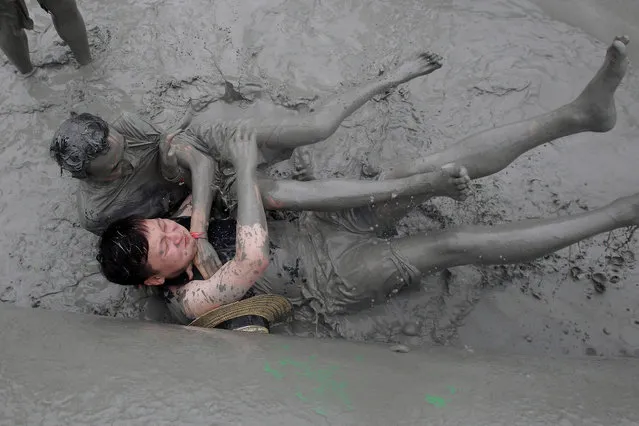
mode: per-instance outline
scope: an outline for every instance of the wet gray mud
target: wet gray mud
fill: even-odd
[[[20,80],[3,56],[0,60],[0,210],[2,250],[0,256],[0,300],[18,305],[122,317],[150,318],[147,300],[137,293],[106,282],[99,274],[94,258],[96,238],[79,227],[74,197],[75,183],[48,158],[48,143],[58,125],[73,108],[112,117],[121,109],[133,111],[168,127],[180,114],[187,99],[193,98],[200,110],[199,120],[250,114],[294,114],[380,72],[414,51],[430,49],[444,56],[444,67],[429,76],[413,81],[377,98],[347,119],[331,139],[309,148],[319,177],[360,176],[363,162],[422,155],[450,144],[468,134],[548,111],[574,98],[599,68],[610,40],[597,40],[583,31],[554,20],[528,1],[417,1],[294,1],[211,2],[206,0],[178,1],[84,0],[80,5],[88,29],[94,64],[79,70],[67,47],[61,44],[48,18],[32,0],[29,4],[37,28],[28,34],[34,63],[40,67],[34,79]],[[639,355],[639,275],[634,268],[635,238],[629,230],[620,230],[581,243],[526,265],[487,268],[461,267],[424,279],[420,287],[395,294],[387,302],[352,316],[333,319],[335,331],[327,332],[321,323],[309,327],[296,323],[292,332],[303,335],[338,335],[349,339],[382,341],[411,347],[432,343],[521,352],[584,355]],[[637,192],[639,150],[639,80],[632,66],[616,95],[619,118],[616,128],[607,134],[582,134],[559,140],[528,153],[501,174],[475,182],[475,197],[463,204],[442,200],[422,206],[400,224],[401,235],[463,224],[492,224],[534,217],[574,213],[599,206],[619,196]]]

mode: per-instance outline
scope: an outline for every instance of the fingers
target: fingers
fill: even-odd
[[[184,130],[181,128],[176,131],[167,135],[166,138],[166,143],[170,145],[172,142],[174,137],[181,133]]]
[[[167,158],[172,159],[175,155],[175,146],[171,144],[167,153]]]
[[[193,272],[193,264],[189,264],[189,265],[186,270],[187,275],[189,280],[193,280],[194,275]]]
[[[238,126],[236,130],[235,137],[236,135],[236,140],[241,141],[239,140],[250,141],[254,141],[256,138],[255,130],[245,124],[241,124],[243,125]]]

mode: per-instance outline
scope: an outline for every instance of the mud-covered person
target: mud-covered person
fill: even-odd
[[[422,273],[431,273],[459,265],[472,264],[489,265],[526,262],[544,256],[589,237],[616,229],[639,224],[639,194],[619,199],[604,207],[579,214],[551,219],[530,220],[494,226],[467,226],[456,229],[391,239],[380,239],[371,231],[352,232],[343,225],[347,222],[358,227],[358,209],[327,214],[306,211],[296,220],[267,221],[256,176],[257,150],[254,136],[241,130],[229,146],[229,155],[237,169],[237,187],[238,199],[237,220],[213,221],[209,238],[225,263],[207,279],[198,274],[193,264],[197,253],[196,238],[188,230],[188,217],[176,220],[130,217],[114,222],[101,236],[98,257],[102,272],[109,281],[123,285],[143,285],[158,292],[167,304],[176,322],[186,324],[220,306],[240,300],[252,289],[257,293],[274,293],[287,297],[298,309],[307,306],[319,315],[345,314],[368,306],[407,286],[419,284]],[[445,165],[443,173],[431,172],[431,196],[441,195],[457,197],[466,195],[470,179],[463,166]],[[493,162],[489,159],[483,167]]]
[[[347,186],[342,182],[324,181],[306,182],[272,180],[264,170],[280,161],[288,162],[295,148],[324,140],[335,132],[343,120],[375,95],[417,77],[431,73],[441,67],[441,57],[428,52],[414,56],[396,68],[329,99],[311,112],[294,116],[256,118],[191,125],[192,109],[175,132],[167,134],[135,114],[124,113],[110,123],[99,117],[88,113],[74,114],[62,123],[51,142],[50,153],[60,167],[79,180],[78,202],[80,223],[86,229],[98,235],[113,221],[134,214],[147,218],[170,217],[186,200],[188,192],[192,192],[190,231],[206,236],[211,212],[225,212],[230,216],[234,215],[237,199],[235,188],[236,172],[229,158],[224,155],[224,147],[240,125],[249,125],[255,132],[258,148],[258,161],[261,167],[258,183],[262,189],[265,208],[272,210],[299,210],[321,208],[327,205],[335,209],[345,200],[369,200],[377,191],[382,199],[390,199],[391,195],[408,187],[418,190],[412,179],[402,179],[380,183],[371,181],[368,186],[354,180]],[[198,258],[205,257],[219,263],[204,238],[198,240]],[[201,265],[207,275],[214,271]],[[303,163],[292,158],[292,163]]]
[[[30,59],[28,40],[25,30],[32,30],[34,25],[24,0],[0,0],[0,48],[23,76],[30,76],[35,70]],[[91,56],[85,24],[75,0],[38,0],[39,5],[50,14],[55,28],[61,38],[69,47],[80,65],[85,65],[91,62]]]
[[[325,205],[324,212],[304,212],[295,221],[268,221],[270,243],[269,264],[262,272],[256,267],[231,288],[224,283],[204,279],[188,280],[197,254],[196,241],[178,221],[130,217],[115,222],[102,234],[99,257],[103,273],[112,282],[127,285],[144,285],[164,288],[175,310],[182,310],[182,318],[191,319],[222,304],[237,300],[252,286],[259,292],[282,294],[298,305],[310,305],[317,313],[346,313],[358,306],[369,306],[372,300],[382,301],[386,295],[417,282],[421,274],[463,264],[503,264],[529,261],[599,233],[639,224],[639,195],[620,199],[604,207],[581,214],[550,219],[531,220],[490,227],[466,226],[456,229],[401,238],[379,239],[375,232],[376,227],[393,226],[418,204],[436,196],[445,196],[461,200],[468,196],[468,181],[498,173],[525,153],[548,142],[582,132],[607,132],[616,125],[614,95],[627,69],[626,45],[630,42],[627,37],[617,37],[609,47],[601,67],[577,98],[559,108],[525,120],[494,128],[472,135],[440,151],[423,157],[400,160],[384,167],[385,179],[375,182],[359,182],[357,186],[381,185],[408,175],[419,192],[396,192],[391,202],[371,204],[358,197],[350,198],[342,194]],[[226,254],[224,261],[243,257],[245,240],[235,240],[235,226],[232,220],[226,222],[214,221],[208,235],[217,252]],[[265,199],[259,182],[256,186],[257,198]],[[253,236],[262,241],[261,233],[254,231]],[[188,217],[179,220],[188,227]],[[326,193],[321,196],[329,200],[332,194]],[[341,186],[333,185],[338,194]],[[175,284],[173,279],[184,280]]]

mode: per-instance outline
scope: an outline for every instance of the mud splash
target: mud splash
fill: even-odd
[[[94,65],[79,70],[66,46],[60,44],[49,20],[32,0],[30,6],[36,27],[29,35],[33,62],[41,67],[34,79],[22,81],[0,57],[0,129],[4,137],[0,147],[0,238],[2,242],[0,300],[19,305],[124,317],[158,317],[142,296],[104,281],[98,273],[93,236],[78,227],[72,179],[62,176],[48,156],[48,141],[69,110],[86,110],[109,117],[123,108],[169,126],[190,97],[199,102],[200,120],[249,114],[296,114],[345,87],[372,76],[416,50],[430,49],[444,56],[444,68],[429,76],[412,81],[364,106],[328,140],[309,149],[321,176],[359,176],[364,161],[385,161],[400,153],[417,156],[451,143],[468,134],[547,111],[575,97],[598,68],[607,45],[570,26],[552,20],[526,0],[473,2],[469,0],[395,3],[381,0],[370,2],[327,1],[211,3],[206,0],[147,2],[87,0],[81,4],[95,60]],[[634,249],[634,237],[623,230],[582,243],[532,264],[490,268],[461,267],[423,280],[422,287],[398,294],[386,303],[351,317],[335,319],[335,333],[297,323],[292,332],[409,344],[447,343],[531,352],[610,355],[634,354],[639,345],[639,275],[633,270],[634,258],[618,262]],[[400,233],[414,233],[462,223],[491,223],[582,211],[637,190],[638,128],[639,79],[632,68],[617,94],[618,126],[606,135],[580,134],[534,150],[499,175],[477,181],[476,197],[462,205],[452,202],[437,202],[418,209],[401,223]],[[606,292],[596,293],[590,278],[595,273],[607,273]],[[574,266],[583,273],[572,276]]]

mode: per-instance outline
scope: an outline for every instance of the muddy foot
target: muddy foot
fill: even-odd
[[[404,83],[417,77],[429,74],[442,67],[442,57],[429,51],[425,51],[416,55],[402,64],[390,73],[390,77],[398,84]]]
[[[443,183],[442,188],[442,193],[438,195],[446,196],[458,201],[464,201],[470,194],[470,184],[471,180],[465,167],[452,163],[442,166],[441,170]]]
[[[639,193],[618,199],[609,206],[612,208],[612,216],[624,226],[639,226]]]
[[[629,40],[628,36],[621,36],[616,38],[607,50],[606,57],[603,64],[597,73],[573,104],[578,109],[580,117],[587,129],[594,132],[606,132],[612,129],[616,123],[616,110],[614,100],[614,94],[625,74],[628,66],[626,51]]]

